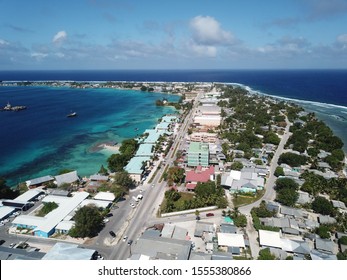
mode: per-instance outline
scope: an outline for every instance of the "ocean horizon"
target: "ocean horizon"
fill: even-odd
[[[121,141],[122,139],[135,137],[134,128],[140,126],[142,132],[147,128],[152,127],[163,114],[172,112],[154,106],[155,99],[163,97],[163,93],[154,93],[143,98],[147,93],[127,91],[128,97],[135,98],[127,105],[123,99],[111,101],[115,98],[114,90],[106,89],[82,89],[35,87],[0,87],[0,106],[4,107],[9,100],[14,105],[28,105],[30,109],[15,115],[0,113],[0,140],[2,151],[0,158],[0,175],[13,182],[49,174],[64,168],[78,169],[80,175],[92,174],[99,170],[101,163],[106,164],[107,155],[100,152],[91,153],[89,147],[103,141]],[[247,88],[250,92],[267,95],[301,105],[305,110],[313,112],[331,128],[345,143],[344,149],[347,153],[347,70],[62,70],[36,71],[0,71],[0,81],[128,81],[151,82],[213,82],[238,84]],[[72,110],[89,117],[79,117],[68,121],[64,116]],[[25,114],[32,114],[23,122],[22,117]],[[35,125],[36,120],[41,118],[42,123]],[[89,112],[83,113],[84,108],[90,108]],[[173,95],[168,95],[169,98],[179,98]]]

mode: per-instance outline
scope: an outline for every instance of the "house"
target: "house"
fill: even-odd
[[[146,256],[150,259],[154,260],[188,260],[191,250],[191,246],[192,242],[185,240],[180,240],[171,238],[157,237],[141,236],[131,248],[132,254],[138,254]]]
[[[95,175],[91,175],[90,178],[91,181],[97,181],[104,182],[108,181],[109,177],[105,175],[97,174],[93,174]]]
[[[327,215],[319,215],[318,218],[318,222],[321,224],[335,224],[337,222],[336,219]]]
[[[109,192],[98,192],[97,195],[94,196],[94,200],[101,200],[105,201],[112,202],[115,200],[115,195],[113,193]]]
[[[221,185],[228,188],[231,193],[239,192],[250,193],[254,193],[258,190],[262,189],[264,186],[265,181],[263,177],[258,176],[258,174],[253,172],[243,171],[232,170],[228,173],[226,173],[222,174],[221,181]]]
[[[303,205],[304,204],[311,203],[313,199],[311,195],[309,193],[301,191],[298,191],[299,196],[297,202],[295,203]]]
[[[338,208],[342,210],[347,210],[347,209],[344,202],[335,200],[331,200],[332,203],[335,208]]]
[[[295,218],[293,219],[298,219],[302,218],[307,217],[307,213],[306,215],[302,210],[285,206],[281,206],[280,211],[281,214],[285,216],[289,216]]]
[[[242,234],[224,233],[219,232],[218,234],[217,232],[218,242],[218,246],[221,247],[235,247],[244,249],[246,247],[245,244],[244,238]]]
[[[54,182],[58,187],[66,183],[66,184],[70,184],[74,182],[79,181],[80,179],[77,174],[77,171],[72,171],[67,173],[55,176],[55,180]]]
[[[335,250],[335,245],[336,245],[333,241],[326,239],[316,238],[315,244],[315,248],[319,251],[325,253],[331,254],[335,254],[336,248]]]
[[[215,233],[216,231],[215,225],[212,223],[210,223],[198,221],[197,220],[195,229],[194,234],[195,237],[202,237],[204,233]]]
[[[77,244],[71,244],[67,243],[57,242],[46,254],[42,259],[43,260],[92,260],[96,252],[94,249],[79,248]]]
[[[202,166],[198,166],[195,170],[187,171],[186,172],[186,176],[185,180],[187,184],[186,186],[188,190],[194,190],[198,182],[208,182],[209,180],[214,181],[214,177],[215,171],[213,166],[211,166],[207,168],[202,168]]]
[[[26,183],[27,187],[31,189],[31,188],[35,188],[41,185],[49,183],[54,181],[54,177],[48,175],[46,176],[45,176],[33,179],[27,180]]]
[[[142,175],[144,172],[146,162],[150,161],[151,160],[150,157],[141,156],[137,156],[132,158],[131,159],[128,163],[124,168],[124,170],[128,172],[130,177],[137,182],[140,182],[142,178]]]

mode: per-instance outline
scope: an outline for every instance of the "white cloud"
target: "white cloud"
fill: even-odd
[[[217,48],[214,46],[208,46],[193,44],[189,47],[191,47],[191,49],[195,55],[199,56],[216,57],[217,55]]]
[[[47,53],[35,52],[33,53],[31,53],[31,57],[37,60],[41,60],[48,56],[48,55]]]
[[[190,26],[193,33],[193,38],[196,43],[203,45],[225,45],[233,42],[234,38],[231,33],[222,29],[218,21],[212,17],[208,16],[195,16],[190,22]]]
[[[337,37],[337,41],[338,43],[347,44],[347,34],[342,34]]]
[[[57,32],[53,38],[52,42],[56,44],[58,44],[64,42],[67,38],[67,33],[64,31],[59,31],[58,34]]]
[[[9,42],[5,41],[7,40],[0,39],[0,46],[5,46],[9,45]]]

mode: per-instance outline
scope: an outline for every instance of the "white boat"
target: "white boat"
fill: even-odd
[[[77,116],[77,113],[75,112],[73,112],[69,114],[68,113],[67,117],[73,117]]]

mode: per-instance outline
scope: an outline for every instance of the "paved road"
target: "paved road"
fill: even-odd
[[[166,183],[164,182],[158,183],[167,165],[172,166],[175,159],[175,153],[180,147],[183,138],[192,120],[193,113],[198,105],[201,94],[199,94],[196,99],[192,108],[186,117],[175,137],[172,148],[167,155],[165,164],[156,175],[151,184],[146,184],[142,187],[144,191],[142,200],[128,217],[124,225],[119,229],[117,239],[111,253],[105,257],[108,259],[115,259],[119,260],[126,259],[131,255],[131,247],[127,243],[122,241],[123,237],[127,235],[127,240],[132,240],[135,242],[141,235],[148,226],[153,226],[149,222],[157,218],[158,208],[162,201],[164,196]]]
[[[246,215],[248,221],[246,229],[249,239],[251,253],[254,260],[258,257],[260,248],[259,247],[259,242],[257,241],[258,235],[257,231],[254,229],[252,220],[250,212],[253,207],[258,207],[262,200],[274,200],[276,195],[274,188],[277,177],[273,174],[278,166],[278,160],[283,151],[285,145],[287,141],[291,134],[289,131],[291,124],[286,116],[286,121],[287,125],[284,133],[278,146],[270,165],[269,177],[266,182],[265,189],[265,193],[263,198],[251,204],[244,206],[240,207],[239,210],[241,213]]]

